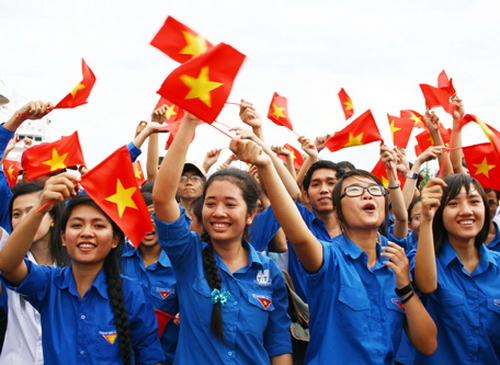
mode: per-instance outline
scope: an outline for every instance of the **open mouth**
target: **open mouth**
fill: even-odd
[[[368,211],[370,212],[375,210],[376,208],[374,204],[372,203],[368,203],[364,205],[363,208],[364,211]]]

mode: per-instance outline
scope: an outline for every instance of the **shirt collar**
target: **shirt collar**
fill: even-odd
[[[361,249],[344,234],[341,234],[335,238],[340,248],[346,255],[353,259],[359,259],[363,253],[365,252]],[[382,246],[387,246],[387,240],[382,239],[382,236],[378,236],[381,238],[380,243],[376,244],[377,259],[377,263],[375,265],[373,269],[377,268],[383,261],[389,260],[388,258],[380,255]],[[337,244],[336,242],[331,243],[333,244]],[[340,239],[336,238],[339,237]]]
[[[55,278],[54,282],[57,287],[62,290],[64,289],[68,289],[70,293],[76,296],[80,296],[79,295],[76,288],[76,284],[73,276],[72,269],[72,263],[70,265],[62,269],[59,275]],[[109,299],[107,288],[106,275],[104,272],[104,268],[101,269],[96,277],[89,290],[93,287],[95,287],[99,294],[105,299]]]
[[[462,264],[458,255],[454,249],[451,245],[447,239],[442,244],[438,259],[445,268],[455,259]],[[492,255],[490,250],[483,244],[479,247],[479,253],[480,261],[474,273],[479,273],[485,271],[489,265],[493,265],[498,268],[498,265],[494,259]]]

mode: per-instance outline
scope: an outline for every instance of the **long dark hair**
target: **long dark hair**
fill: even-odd
[[[439,208],[437,210],[433,222],[433,232],[435,248],[435,253],[439,252],[445,239],[448,239],[448,233],[445,228],[443,218],[443,213],[444,209],[450,200],[454,199],[460,192],[463,186],[468,194],[474,187],[482,199],[485,211],[484,224],[475,239],[475,247],[478,248],[486,241],[488,235],[490,220],[490,215],[487,196],[481,184],[474,178],[466,174],[455,174],[446,177],[444,180],[448,186],[442,187],[443,193]]]
[[[50,231],[50,252],[55,261],[57,266],[62,267],[68,266],[70,261],[66,248],[62,245],[62,241],[60,236],[61,228],[61,218],[63,214],[65,206],[63,202],[61,202],[53,207],[49,213],[53,220],[53,225]],[[40,193],[43,189],[44,185],[40,183],[32,183],[18,182],[12,189],[13,195],[9,203],[9,210],[12,223],[12,212],[15,199],[20,196],[35,193]]]
[[[205,199],[207,190],[214,181],[228,181],[236,185],[242,192],[243,198],[247,206],[247,213],[250,214],[256,209],[259,190],[254,178],[248,173],[238,169],[228,168],[216,172],[210,176],[204,187],[202,203]],[[221,285],[222,281],[216,261],[213,248],[210,237],[205,229],[201,239],[209,244],[202,252],[205,275],[207,282],[211,289],[221,290]],[[219,340],[224,340],[222,313],[220,302],[213,304],[211,323],[211,330]],[[201,213],[199,201],[196,208],[197,215]],[[244,238],[247,237],[247,229],[245,229]]]
[[[80,194],[70,200],[64,212],[62,219],[62,232],[64,232],[68,221],[74,208],[83,204],[96,208],[108,219],[112,226],[113,236],[118,237],[119,243],[116,248],[111,249],[104,261],[103,267],[106,274],[107,288],[113,312],[121,352],[124,364],[128,365],[132,363],[132,340],[128,318],[128,314],[125,307],[125,302],[123,296],[123,280],[120,274],[120,261],[125,238],[123,233],[113,220],[86,194]]]
[[[382,182],[374,175],[367,171],[359,169],[355,169],[344,173],[335,185],[332,194],[333,204],[336,211],[341,231],[345,234],[345,230],[348,225],[345,219],[342,209],[341,202],[343,191],[343,181],[351,177],[356,177],[356,176],[369,178],[375,182],[373,183],[383,186]],[[386,235],[389,214],[387,193],[384,197],[385,199],[385,220],[379,228],[379,234]]]

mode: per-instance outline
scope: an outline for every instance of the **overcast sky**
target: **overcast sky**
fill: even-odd
[[[96,76],[97,80],[87,104],[74,109],[56,110],[50,114],[56,136],[67,135],[78,129],[88,167],[93,167],[117,148],[130,141],[140,120],[147,120],[159,97],[156,92],[166,77],[178,64],[148,44],[170,14],[215,44],[222,42],[229,44],[247,56],[228,101],[237,102],[242,98],[254,102],[264,119],[266,142],[282,146],[285,142],[299,147],[294,134],[285,128],[276,126],[265,117],[274,91],[288,98],[289,113],[295,132],[312,138],[339,130],[346,125],[337,95],[342,86],[352,99],[356,116],[371,108],[386,144],[392,145],[386,114],[398,115],[400,109],[411,109],[424,113],[424,100],[418,85],[422,83],[437,85],[437,76],[444,69],[453,80],[458,94],[464,101],[466,112],[474,114],[500,130],[497,101],[500,91],[500,15],[497,1],[374,1],[366,0],[336,1],[210,1],[174,0],[116,1],[91,0],[3,1],[0,13],[0,77],[15,108],[30,100],[59,101],[81,80],[81,57],[85,60]],[[201,162],[207,149],[226,147],[230,139],[207,125],[198,128],[196,138],[189,153],[189,159]],[[377,143],[368,146],[349,148],[336,153],[322,152],[321,157],[336,161],[351,160],[359,167],[371,170],[378,159]],[[227,105],[217,119],[228,125],[240,125],[237,106]],[[470,125],[464,145],[487,141],[478,127]],[[441,113],[444,126],[451,127],[450,117]],[[412,139],[409,145],[409,155],[414,156]],[[230,152],[224,149],[222,159]],[[163,150],[166,135],[160,144]]]

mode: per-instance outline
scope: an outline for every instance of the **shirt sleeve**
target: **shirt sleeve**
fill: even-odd
[[[129,151],[132,161],[134,163],[141,153],[141,150],[135,146],[133,142],[130,142],[127,146],[127,148]]]
[[[0,226],[8,232],[11,232],[9,205],[12,195],[9,185],[2,166],[0,169]],[[0,126],[0,162],[4,155],[7,146],[10,140],[14,135],[15,132],[8,130],[2,126]]]
[[[270,206],[263,211],[255,216],[253,221],[249,228],[249,241],[252,246],[258,251],[263,252],[263,251],[268,252],[268,244],[276,234],[280,226],[276,219],[272,210],[272,206]]]

